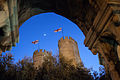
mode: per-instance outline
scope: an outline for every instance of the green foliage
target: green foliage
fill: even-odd
[[[15,73],[15,65],[13,63],[13,56],[10,54],[6,54],[4,55],[0,55],[0,80],[9,80],[7,79],[11,80],[14,79]]]
[[[71,61],[65,61],[65,60],[62,56],[62,59],[61,57],[59,63],[57,63],[56,58],[49,56],[51,57],[47,57],[47,58],[43,64],[43,66],[39,68],[38,72],[37,70],[36,80],[93,80],[93,78],[89,73],[89,72],[86,68],[82,67],[83,68],[79,67],[73,67],[75,66],[71,65]]]
[[[43,67],[39,67],[39,69],[35,69],[33,65],[32,58],[28,57],[24,57],[21,61],[20,59],[15,65],[13,61],[14,61],[13,56],[11,54],[7,54],[5,55],[1,55],[0,58],[0,80],[93,80],[93,76],[90,74],[90,70],[89,70],[85,68],[83,67],[85,66],[80,67],[76,67],[72,65],[71,66],[72,61],[65,61],[64,57],[61,58],[60,57],[59,62],[57,62],[57,58],[56,57],[48,56],[46,57],[42,66]],[[102,80],[106,80],[104,78],[104,76]],[[104,71],[102,68],[101,71],[103,70]],[[101,74],[102,76],[102,71]],[[97,78],[96,80],[98,80]]]
[[[32,59],[30,58],[25,57],[24,59],[15,64],[13,64],[13,56],[11,54],[7,54],[5,55],[1,55],[0,58],[0,80],[34,80],[34,73],[35,71],[33,66]]]
[[[101,66],[99,68],[99,74],[97,71],[93,71],[92,69],[94,80],[112,80],[110,76],[110,74],[105,72],[105,68]]]
[[[28,57],[24,57],[24,59],[23,59],[16,64],[16,69],[17,73],[15,74],[17,74],[16,79],[19,80],[34,80],[34,78],[35,70],[33,66],[32,59]]]

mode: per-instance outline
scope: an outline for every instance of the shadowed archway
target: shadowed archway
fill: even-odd
[[[0,23],[0,48],[1,50],[0,51],[4,51],[9,50],[13,45],[14,47],[17,41],[18,43],[19,37],[19,28],[21,24],[32,16],[35,15],[42,13],[51,12],[61,15],[65,17],[73,22],[78,25],[78,26],[84,34],[86,38],[85,39],[84,44],[94,53],[92,54],[96,54],[98,53],[102,55],[102,57],[105,59],[106,65],[107,63],[110,68],[109,72],[110,70],[113,80],[115,80],[120,79],[119,76],[118,71],[116,71],[116,66],[119,65],[115,63],[114,60],[109,59],[110,54],[110,50],[107,51],[104,51],[103,45],[107,46],[111,47],[109,49],[112,49],[109,42],[101,41],[103,42],[100,41],[103,35],[104,36],[108,36],[108,37],[112,35],[112,37],[119,47],[120,43],[120,36],[117,35],[120,35],[119,29],[120,31],[120,17],[120,1],[118,0],[6,0],[1,0],[0,3],[0,16],[1,14]],[[99,48],[95,45],[100,44]],[[118,57],[116,56],[114,55],[114,57]],[[108,53],[106,54],[105,52],[106,52]],[[112,53],[115,54],[115,52]]]

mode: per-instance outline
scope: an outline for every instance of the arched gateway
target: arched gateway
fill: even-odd
[[[120,64],[120,55],[119,51],[120,39],[120,0],[0,0],[0,51],[3,52],[10,49],[13,45],[14,47],[17,41],[18,43],[19,37],[19,28],[21,24],[34,15],[36,15],[42,13],[51,12],[55,12],[55,13],[63,16],[69,19],[73,22],[76,23],[81,30],[84,34],[86,38],[85,39],[84,43],[86,47],[87,47],[92,51],[94,55],[98,53],[100,58],[100,61],[110,73],[111,76],[113,80],[120,80],[120,68],[119,70]]]

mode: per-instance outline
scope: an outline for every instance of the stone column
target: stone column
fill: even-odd
[[[117,52],[119,60],[120,62],[120,45],[118,45],[117,48]]]
[[[117,60],[116,52],[113,50],[115,46],[114,46],[107,42],[101,41],[99,40],[94,47],[96,48],[97,52],[99,52],[101,54],[105,61],[105,64],[108,65],[108,69],[110,73],[112,80],[120,80],[120,74],[118,73],[120,73],[116,68],[117,64],[116,66],[117,62],[116,58]]]
[[[107,66],[109,71],[108,71],[111,76],[112,80],[120,80],[120,68],[119,70],[120,64],[120,59],[119,61],[120,57],[119,49],[120,41],[120,8],[119,4],[120,6],[120,1],[114,0],[108,1],[110,0],[108,0],[105,5],[102,6],[101,11],[99,11],[95,19],[92,27],[88,32],[84,43],[85,43],[85,46],[89,47],[89,48],[95,56],[98,53],[100,53],[104,59],[105,63],[104,63],[105,65],[103,66]]]

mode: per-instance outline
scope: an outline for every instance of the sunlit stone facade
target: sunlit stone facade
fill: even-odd
[[[82,64],[82,63],[79,53],[77,42],[73,39],[72,38],[72,37],[67,38],[69,37],[65,37],[65,39],[63,39],[63,37],[59,40],[58,44],[59,50],[59,54],[60,58],[62,55],[65,59],[65,60],[69,61],[70,59],[72,61],[72,65],[78,66],[77,65],[81,66]]]
[[[51,53],[47,52],[45,49],[43,52],[41,48],[39,51],[37,50],[34,52],[33,57],[33,63],[35,68],[43,67],[42,66],[42,65],[45,59],[45,57],[50,56],[51,56]]]

